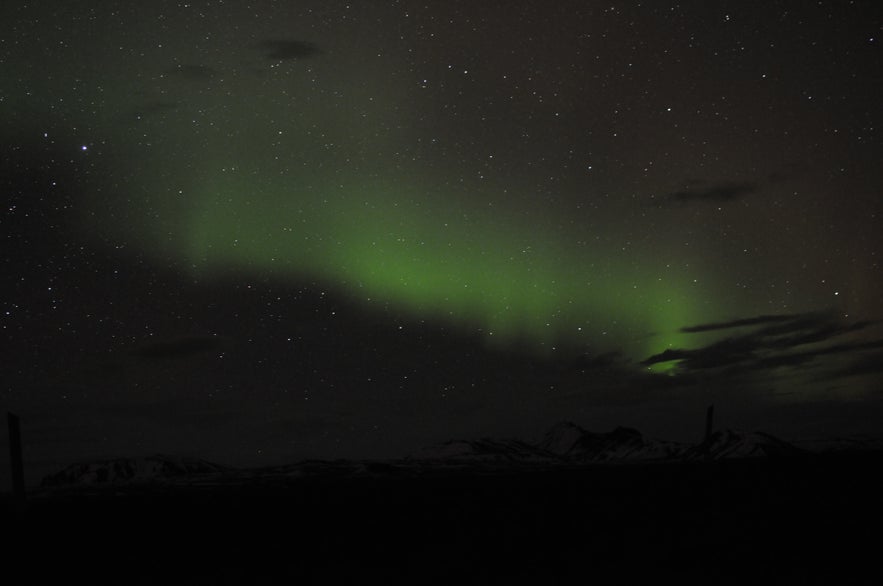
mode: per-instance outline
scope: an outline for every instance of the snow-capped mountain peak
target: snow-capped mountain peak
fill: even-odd
[[[795,446],[764,432],[745,432],[740,430],[724,429],[715,432],[704,442],[689,449],[685,455],[689,459],[696,459],[701,458],[713,460],[731,458],[771,457],[795,456],[804,452]]]
[[[590,432],[571,422],[562,422],[555,425],[544,437],[540,445],[543,449],[563,458],[580,461],[653,460],[671,458],[683,451],[683,447],[673,442],[664,442],[646,438],[637,430],[625,427],[618,427],[609,432],[603,433]]]
[[[544,449],[554,454],[562,456],[568,454],[584,435],[588,433],[585,429],[574,423],[567,421],[562,421],[553,426],[545,435],[540,444]]]

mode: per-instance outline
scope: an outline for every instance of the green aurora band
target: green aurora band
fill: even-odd
[[[633,205],[629,198],[586,201],[603,204],[594,218],[572,218],[566,209],[555,209],[516,176],[462,181],[480,164],[426,152],[420,160],[399,156],[419,141],[423,114],[413,88],[380,86],[376,80],[388,78],[369,57],[356,53],[339,68],[317,60],[311,75],[324,78],[329,94],[346,98],[310,100],[303,96],[311,86],[305,79],[292,86],[290,78],[235,73],[231,64],[217,66],[231,73],[205,87],[163,71],[163,62],[134,86],[110,83],[89,99],[103,105],[83,128],[67,138],[69,149],[84,159],[100,154],[101,169],[93,172],[92,196],[80,206],[84,231],[100,240],[132,244],[159,263],[183,266],[202,280],[237,272],[299,283],[313,281],[370,308],[387,307],[416,319],[437,320],[468,332],[480,331],[491,344],[525,346],[540,354],[621,352],[636,362],[671,347],[688,347],[700,341],[698,335],[679,332],[680,327],[721,317],[708,279],[698,284],[693,277],[704,268],[689,261],[678,234],[640,239],[625,248],[619,224],[623,206]],[[22,99],[18,119],[39,120],[46,114]],[[130,98],[134,94],[149,113],[142,117]],[[41,90],[50,95],[62,81]],[[123,62],[109,65],[123,71]],[[79,144],[93,145],[81,153]],[[671,363],[653,367],[665,371]]]
[[[487,209],[464,212],[468,207],[421,195],[418,189],[408,190],[400,199],[389,194],[403,191],[401,185],[361,185],[357,178],[319,191],[255,182],[254,175],[239,170],[203,184],[192,202],[179,251],[194,272],[205,279],[235,270],[300,280],[311,279],[342,292],[366,306],[389,305],[419,319],[439,320],[473,331],[478,327],[492,344],[527,346],[541,353],[567,349],[593,352],[617,349],[636,360],[672,347],[685,347],[689,338],[677,328],[703,318],[695,313],[697,288],[667,279],[643,277],[659,273],[631,258],[617,267],[603,251],[587,252],[584,246],[566,245],[576,239],[564,229],[544,226],[541,218],[530,228],[523,217]]]

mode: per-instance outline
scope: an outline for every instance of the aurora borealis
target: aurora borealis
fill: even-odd
[[[634,265],[611,266],[604,251],[587,252],[574,242],[571,230],[542,226],[530,228],[525,219],[510,219],[478,210],[472,213],[466,203],[453,213],[433,204],[431,199],[395,201],[392,188],[357,186],[353,193],[333,194],[337,202],[328,201],[320,194],[314,202],[295,195],[255,194],[258,204],[248,201],[247,188],[231,180],[211,192],[224,194],[220,202],[213,199],[194,214],[194,225],[187,229],[186,259],[199,274],[238,268],[269,273],[282,278],[307,276],[335,286],[359,303],[385,303],[417,317],[440,319],[468,328],[479,328],[490,338],[516,339],[522,336],[536,346],[595,344],[603,334],[632,349],[648,351],[647,338],[674,334],[665,328],[682,321],[692,291],[685,285],[645,276],[653,270]]]
[[[79,451],[155,450],[190,437],[195,451],[222,460],[268,462],[294,457],[400,453],[459,431],[532,433],[559,419],[584,418],[586,425],[639,424],[662,433],[682,430],[686,415],[712,399],[730,406],[734,426],[786,425],[786,435],[868,432],[880,398],[881,231],[880,10],[873,2],[775,3],[769,6],[498,2],[267,2],[66,3],[62,9],[9,1],[0,10],[0,114],[3,132],[4,256],[9,287],[4,293],[4,331],[14,364],[5,368],[4,401],[33,418],[46,462],[58,458],[53,433],[83,438]],[[161,361],[149,349],[185,340],[204,342]],[[111,431],[85,433],[74,420],[85,415]]]
[[[416,94],[387,111],[372,105],[394,91],[376,82],[393,74],[382,60],[369,80],[356,72],[366,65],[347,62],[337,93],[346,107],[303,100],[301,75],[320,80],[335,61],[318,53],[301,64],[297,58],[271,62],[269,76],[233,72],[229,83],[222,64],[199,70],[194,65],[160,70],[140,93],[156,93],[175,103],[197,90],[197,101],[145,118],[138,108],[133,125],[114,128],[125,132],[102,149],[126,144],[130,132],[175,143],[172,149],[146,141],[125,156],[150,176],[136,181],[143,194],[112,214],[128,217],[122,225],[105,216],[104,190],[87,216],[97,219],[96,232],[123,228],[117,238],[132,238],[145,255],[171,256],[203,277],[231,270],[272,274],[278,278],[315,279],[362,303],[370,299],[404,309],[413,316],[438,318],[503,339],[523,338],[536,347],[563,345],[626,345],[634,358],[669,346],[679,324],[704,321],[713,292],[697,285],[696,271],[683,270],[689,256],[663,236],[623,246],[618,234],[623,211],[595,205],[583,212],[578,198],[594,199],[587,187],[570,188],[562,206],[537,197],[538,187],[520,185],[503,170],[494,169],[495,159],[512,159],[505,146],[492,146],[473,178],[459,178],[457,185],[435,168],[437,160],[398,162],[395,149],[411,144],[466,141],[464,129],[424,139],[395,121],[425,117]],[[219,110],[236,122],[234,132],[205,129],[197,117]],[[119,116],[131,115],[131,105],[125,101]],[[403,86],[398,93],[407,97],[418,92]],[[635,216],[647,212],[639,207],[624,212]],[[262,88],[254,97],[252,83]]]

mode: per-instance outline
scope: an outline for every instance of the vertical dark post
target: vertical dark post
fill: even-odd
[[[11,465],[13,494],[17,501],[22,502],[25,500],[25,489],[23,467],[22,447],[19,417],[8,411],[8,423]]]
[[[706,421],[704,443],[709,444],[711,440],[713,425],[714,405],[712,404],[707,408],[706,417]]]

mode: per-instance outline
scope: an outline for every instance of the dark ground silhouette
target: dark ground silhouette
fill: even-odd
[[[883,578],[878,559],[880,537],[883,454],[870,452],[805,457],[601,466],[528,472],[458,473],[423,478],[387,476],[352,478],[313,477],[293,481],[208,488],[129,487],[31,498],[26,514],[17,518],[7,507],[4,532],[19,536],[5,555],[4,573],[18,577],[7,584],[42,584],[76,580],[96,584],[322,584],[370,582],[424,584],[612,584],[675,579],[679,583],[872,584]]]

